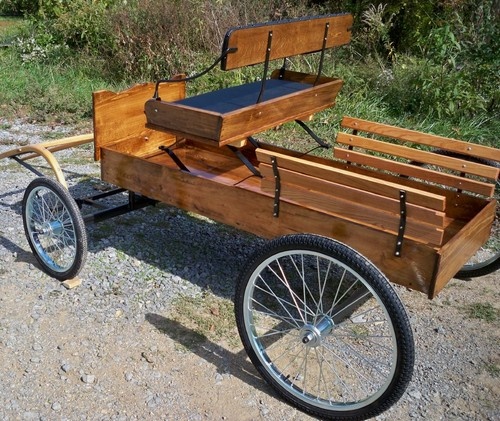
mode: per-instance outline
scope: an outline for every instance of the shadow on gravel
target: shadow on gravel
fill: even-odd
[[[276,398],[280,399],[256,372],[254,367],[246,358],[246,354],[244,349],[237,353],[233,353],[214,343],[205,336],[190,329],[175,321],[154,313],[147,313],[145,319],[152,325],[161,332],[165,334],[178,343],[216,367],[218,373],[226,373],[229,366],[231,375],[236,377],[250,386]]]
[[[102,222],[87,224],[88,242],[88,249],[91,254],[107,253],[108,248],[115,249],[118,253],[141,262],[134,274],[138,279],[146,279],[152,276],[158,278],[165,276],[169,279],[177,277],[203,289],[208,289],[217,296],[232,299],[236,282],[242,269],[251,254],[264,240],[233,228],[198,217],[176,208],[161,204],[131,212]],[[110,262],[110,280],[115,276]],[[90,255],[86,265],[92,264],[92,259]]]
[[[0,235],[0,246],[4,248],[13,254],[16,254],[16,261],[35,265],[38,269],[42,270],[38,263],[36,259],[32,253],[25,250],[14,243],[8,239]]]

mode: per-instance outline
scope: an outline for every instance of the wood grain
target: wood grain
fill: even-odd
[[[288,21],[274,22],[230,29],[224,38],[223,51],[229,48],[237,49],[232,53],[228,54],[222,64],[223,71],[265,62],[269,34],[272,33],[272,39],[270,53],[270,60],[272,60],[320,51],[323,46],[326,25],[329,25],[325,48],[331,48],[349,43],[351,38],[351,29],[353,22],[353,17],[349,14],[340,14]]]
[[[154,95],[155,83],[144,83],[118,93],[107,91],[98,91],[93,93],[94,152],[95,161],[100,159],[100,147],[129,138],[143,139],[145,149],[155,143],[159,138],[164,139],[166,134],[146,128],[146,118],[144,114],[144,103]],[[180,82],[162,84],[162,98],[173,101],[185,98],[185,82]]]

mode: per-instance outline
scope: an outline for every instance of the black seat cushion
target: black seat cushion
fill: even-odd
[[[191,107],[222,114],[228,113],[248,106],[255,105],[257,102],[261,87],[261,81],[240,85],[202,94],[173,102],[175,104],[179,104]],[[293,82],[286,80],[271,79],[266,80],[264,92],[260,102],[267,101],[310,88],[312,84]]]

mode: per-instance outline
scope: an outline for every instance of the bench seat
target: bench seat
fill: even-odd
[[[209,140],[218,142],[220,146],[240,140],[257,133],[290,121],[303,118],[334,105],[336,96],[342,85],[341,79],[322,76],[316,82],[316,76],[287,70],[283,74],[276,70],[266,82],[261,101],[257,103],[261,86],[261,81],[227,88],[171,102],[153,99],[146,102],[145,111],[148,123],[152,127],[163,129],[187,138]]]
[[[259,95],[261,85],[260,81],[242,85],[230,87],[216,91],[206,93],[191,97],[175,102],[175,104],[196,108],[201,112],[208,111],[224,114],[239,110],[245,107],[256,105]],[[310,84],[274,79],[270,79],[266,83],[262,98],[262,101],[266,101],[276,99],[283,96],[296,93],[311,88]]]

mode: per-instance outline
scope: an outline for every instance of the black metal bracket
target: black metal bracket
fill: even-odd
[[[300,120],[295,120],[296,123],[306,131],[309,135],[313,139],[323,148],[329,149],[331,146],[323,140],[311,129],[304,122]]]
[[[44,174],[37,170],[32,166],[21,159],[17,156],[11,156],[10,158],[14,160],[21,165],[36,175],[43,178]]]
[[[256,103],[260,103],[262,99],[264,93],[267,76],[269,65],[271,50],[273,31],[269,31],[268,36],[268,38],[266,50],[266,55],[264,64],[264,68],[261,85],[259,95]]]
[[[155,205],[157,201],[135,193],[128,190],[128,203],[119,206],[108,208],[107,207],[100,211],[90,214],[84,215],[83,218],[86,223],[96,223],[143,208],[149,206]],[[93,199],[98,199],[125,191],[125,189],[115,189],[111,191],[91,197]],[[78,199],[77,203],[85,203],[95,207],[96,204],[86,199]]]
[[[191,172],[189,170],[182,162],[173,151],[173,150],[165,146],[159,146],[159,149],[167,153],[178,167],[183,171],[187,172]]]
[[[395,255],[396,257],[400,257],[403,243],[404,235],[406,227],[406,212],[407,214],[406,205],[406,191],[400,190],[399,198],[400,202],[400,219],[397,238],[396,240]]]
[[[102,193],[87,197],[83,198],[76,198],[75,201],[80,209],[82,208],[84,204],[87,205],[104,209],[108,209],[108,207],[96,201],[104,198],[119,194],[126,191],[126,189],[120,188],[115,188]]]
[[[279,216],[280,206],[280,199],[281,187],[280,176],[278,168],[277,161],[276,157],[272,156],[271,160],[273,171],[275,182],[275,190],[273,210],[273,214],[274,218]]]
[[[169,79],[161,79],[156,82],[153,98],[159,101],[162,99],[159,96],[159,86],[161,83],[184,82],[194,80],[206,74],[214,68],[219,63],[229,54],[237,51],[237,48],[228,48],[218,57],[214,63],[199,73],[192,76],[182,78],[178,78],[174,77]]]
[[[325,29],[324,33],[323,42],[321,53],[319,66],[318,67],[318,71],[315,82],[314,83],[314,87],[317,84],[321,75],[323,66],[324,58],[328,36],[328,35],[330,24],[327,22],[325,25]]]
[[[258,148],[260,147],[260,143],[259,140],[254,138],[255,137],[250,136],[246,138],[254,148]]]
[[[242,162],[255,176],[262,177],[262,176],[258,170],[242,152],[237,148],[233,146],[229,145],[226,146],[242,161]]]

